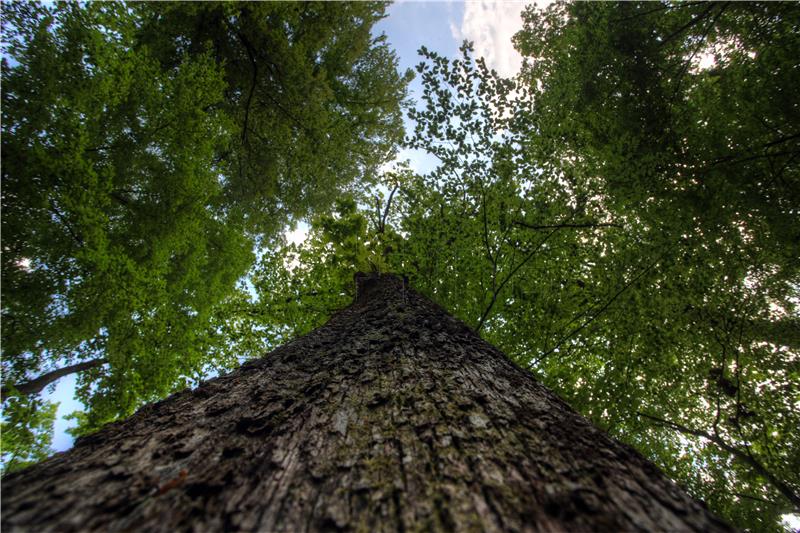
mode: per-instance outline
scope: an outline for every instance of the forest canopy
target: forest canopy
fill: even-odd
[[[410,74],[398,72],[396,54],[370,29],[387,7],[382,3],[88,3],[18,3],[3,3],[3,72],[2,311],[3,377],[7,436],[21,430],[20,443],[46,438],[47,411],[35,394],[62,372],[80,370],[77,396],[89,409],[80,416],[79,431],[87,431],[197,381],[210,370],[233,366],[239,359],[222,354],[216,307],[230,298],[253,261],[254,251],[294,220],[326,208],[352,184],[371,181],[380,165],[391,157],[402,134],[400,107]],[[3,459],[12,464],[20,458],[13,452]]]
[[[782,513],[800,512],[800,96],[800,9],[792,3],[555,3],[543,10],[527,8],[515,44],[526,62],[515,79],[498,77],[466,44],[456,59],[422,48],[417,73],[424,89],[418,102],[406,105],[411,126],[403,137],[401,108],[410,75],[398,72],[395,54],[368,30],[383,13],[383,4],[92,4],[85,6],[4,5],[3,126],[3,457],[7,468],[45,456],[53,408],[13,387],[53,369],[88,361],[103,362],[80,372],[80,397],[88,407],[76,432],[84,433],[201,379],[212,369],[232,368],[318,326],[351,300],[356,270],[394,271],[474,329],[610,434],[636,448],[732,524],[754,531],[779,531]],[[422,174],[401,163],[385,170],[400,145],[429,152],[439,164]],[[307,240],[288,243],[281,230],[302,217],[310,222]]]

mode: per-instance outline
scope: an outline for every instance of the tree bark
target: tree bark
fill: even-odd
[[[326,325],[229,374],[172,396],[77,442],[73,449],[3,479],[2,524],[4,531],[148,530],[157,531],[304,531],[313,530],[374,531],[530,531],[731,530],[632,449],[609,438],[463,324],[407,287],[406,283],[393,275],[357,275],[358,296],[351,306],[336,314]]]
[[[48,372],[30,381],[14,384],[13,387],[19,393],[23,395],[39,394],[46,386],[67,375],[87,370],[101,366],[107,362],[106,360],[101,358],[87,361],[71,365]],[[11,392],[11,388],[7,386],[3,386],[0,392],[0,394],[4,400]]]

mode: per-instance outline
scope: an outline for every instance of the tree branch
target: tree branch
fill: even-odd
[[[674,102],[677,97],[681,87],[683,79],[691,63],[695,56],[699,51],[716,22],[728,6],[728,2],[723,3],[716,15],[710,21],[706,27],[704,28],[699,40],[688,60],[684,62],[680,72],[678,75],[676,87],[670,100],[670,105]],[[711,3],[709,9],[697,18],[703,18],[715,4]],[[691,22],[693,24],[697,19]]]
[[[787,499],[789,500],[794,507],[795,512],[800,511],[800,494],[796,493],[793,488],[770,472],[757,460],[748,451],[744,451],[731,445],[726,442],[718,435],[713,435],[701,430],[695,429],[645,413],[637,412],[638,415],[653,421],[662,426],[665,426],[685,434],[703,438],[711,442],[730,454],[754,468],[755,471],[764,478]]]
[[[242,130],[242,134],[241,139],[243,144],[246,144],[249,116],[252,100],[257,81],[258,73],[258,65],[255,56],[255,52],[252,45],[241,32],[237,32],[237,35],[245,47],[252,66],[252,76],[251,85],[245,106],[245,112]]]
[[[716,5],[714,2],[710,2],[705,10],[682,26],[666,37],[661,41],[660,46],[663,46],[673,39],[705,18],[711,11]]]
[[[539,242],[537,246],[527,254],[519,264],[515,267],[511,271],[493,292],[491,300],[481,317],[475,331],[479,333],[490,313],[496,301],[499,294],[504,287],[510,280],[538,251],[560,228],[555,228],[543,239]]]
[[[51,201],[51,206],[49,209],[52,214],[59,220],[73,239],[78,245],[82,247],[84,245],[84,241],[80,235],[75,233],[71,226],[64,216],[55,208],[55,202]]]
[[[622,228],[622,225],[614,223],[580,223],[572,224],[568,223],[549,225],[534,225],[521,221],[514,221],[514,224],[528,229],[537,230],[545,230],[565,228],[585,228],[608,227]]]
[[[700,1],[696,1],[692,2],[682,2],[675,4],[663,4],[656,8],[643,12],[610,21],[616,23],[623,22],[648,15],[656,12],[680,8],[684,8],[705,3]]]
[[[387,201],[383,214],[380,221],[379,233],[384,233],[386,222],[392,201],[395,194],[399,187],[399,184],[396,184],[390,192]]]
[[[30,395],[37,394],[43,390],[46,386],[67,375],[87,370],[101,366],[107,362],[105,358],[100,358],[68,366],[48,372],[32,380],[8,386],[3,386],[0,394],[4,400],[11,392],[12,387],[22,395]]]
[[[586,320],[579,326],[563,337],[549,350],[536,359],[530,366],[535,365],[551,354],[563,344],[567,340],[585,328],[610,307],[611,304],[624,292],[637,281],[646,273],[652,269],[662,258],[660,256],[652,263],[633,278],[619,290],[594,314]]]

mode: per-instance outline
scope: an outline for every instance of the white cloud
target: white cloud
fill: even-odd
[[[513,47],[512,38],[515,33],[522,29],[521,13],[526,6],[526,2],[481,0],[465,3],[463,20],[460,27],[450,23],[451,34],[458,41],[468,40],[474,42],[476,56],[484,57],[488,67],[496,70],[501,76],[510,77],[518,73],[521,66],[522,57]],[[535,2],[539,9],[546,7],[550,0]],[[533,3],[528,0],[527,4]]]
[[[486,0],[467,2],[464,7],[464,14],[460,29],[451,25],[451,32],[458,41],[469,40],[474,42],[476,56],[484,57],[488,67],[496,70],[501,76],[508,77],[515,75],[519,71],[521,64],[521,56],[514,48],[511,40],[514,34],[521,29],[522,23],[520,14],[526,5],[522,2],[494,2]]]

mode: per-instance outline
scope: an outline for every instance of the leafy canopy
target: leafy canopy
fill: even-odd
[[[159,71],[176,77],[184,60],[204,64],[224,82],[219,103],[199,110],[229,129],[221,148],[212,150],[221,207],[215,218],[249,236],[272,218],[313,212],[308,239],[299,245],[264,231],[262,248],[246,283],[217,300],[193,346],[217,362],[253,356],[313,329],[350,299],[353,271],[376,269],[406,274],[412,284],[464,320],[608,432],[638,448],[726,519],[744,528],[777,531],[781,513],[798,510],[800,459],[797,437],[800,372],[798,299],[800,243],[797,97],[798,11],[789,4],[632,3],[555,3],[543,11],[528,8],[516,44],[527,60],[518,79],[501,79],[465,47],[462,56],[451,61],[423,48],[418,72],[424,85],[422,100],[410,113],[415,125],[406,146],[426,150],[440,161],[433,173],[417,175],[402,166],[380,176],[371,174],[381,159],[383,125],[350,139],[339,127],[363,123],[367,116],[350,110],[341,121],[327,119],[343,109],[348,86],[370,91],[377,79],[391,87],[402,79],[390,68],[385,77],[355,75],[339,87],[332,77],[327,87],[318,77],[337,68],[342,29],[305,34],[301,24],[322,24],[321,6],[307,4],[209,5],[137,5],[136,50],[148,50]],[[317,203],[304,175],[334,176],[344,168],[366,178],[327,206]],[[252,165],[263,155],[276,166],[261,174]],[[337,181],[332,176],[320,198],[333,199]],[[360,66],[379,65],[385,49]],[[307,65],[294,74],[281,65]],[[260,105],[270,98],[281,98],[281,105]],[[293,211],[285,197],[300,199]],[[365,160],[362,146],[375,148]],[[318,47],[318,35],[332,40]]]
[[[210,370],[236,365],[217,316],[243,296],[236,285],[254,260],[254,246],[273,237],[291,220],[323,207],[355,181],[371,179],[377,166],[390,156],[401,132],[399,111],[409,76],[397,72],[397,59],[382,37],[373,38],[369,31],[385,10],[384,3],[321,4],[122,3],[76,4],[4,3],[3,69],[2,314],[4,396],[18,396],[31,378],[55,379],[56,371],[77,363],[93,363],[79,374],[78,398],[88,406],[77,431],[85,432],[198,380]],[[5,402],[4,442],[11,443],[13,432],[41,426],[32,407],[42,403],[32,398]]]
[[[529,60],[518,80],[503,80],[468,54],[452,61],[424,49],[418,71],[425,86],[422,101],[411,114],[416,126],[407,143],[437,156],[440,166],[425,177],[409,173],[387,176],[382,186],[357,191],[330,215],[315,220],[304,245],[280,244],[255,270],[257,300],[250,302],[267,328],[281,331],[272,343],[307,332],[345,301],[353,271],[368,266],[398,272],[505,351],[592,420],[653,459],[716,512],[737,525],[759,531],[780,530],[780,514],[798,510],[800,459],[798,441],[798,262],[798,146],[794,58],[800,56],[796,12],[785,4],[577,4],[555,4],[546,11],[528,10],[516,44]],[[694,60],[698,54],[716,59],[711,69]]]

